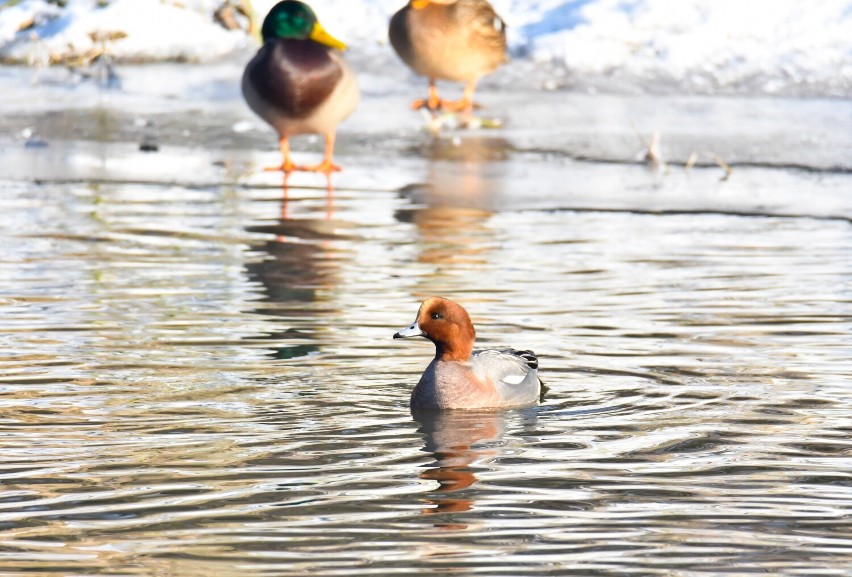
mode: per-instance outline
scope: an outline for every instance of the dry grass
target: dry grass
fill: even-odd
[[[646,140],[634,126],[634,132],[642,144],[643,148],[638,156],[642,161],[647,163],[653,169],[668,172],[669,163],[664,158],[660,148],[661,136],[659,130],[654,131],[650,140]],[[724,174],[720,179],[722,182],[728,180],[732,174],[733,170],[730,164],[725,161],[719,154],[712,152],[701,152],[693,151],[683,165],[685,171],[689,171],[698,163],[702,156],[705,156],[713,159],[714,163],[724,170]]]

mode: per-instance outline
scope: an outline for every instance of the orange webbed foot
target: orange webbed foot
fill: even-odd
[[[263,170],[265,172],[283,172],[286,174],[299,170],[299,167],[292,162],[288,163],[285,162],[278,166],[274,166],[264,167]]]
[[[456,101],[442,100],[440,103],[440,108],[445,111],[450,112],[467,112],[473,110],[473,103],[463,99]]]
[[[296,167],[297,170],[309,172],[315,172],[327,174],[334,172],[339,172],[343,169],[329,160],[323,160],[320,164],[308,166],[302,166]]]
[[[413,101],[411,105],[411,110],[419,110],[424,108],[430,111],[439,111],[442,107],[442,100],[434,100],[430,98],[425,99],[418,99]]]
[[[430,79],[428,97],[425,99],[419,99],[412,102],[411,109],[416,110],[425,108],[431,112],[438,111],[441,107],[442,101],[440,98],[434,79]]]
[[[412,110],[426,109],[431,112],[436,112],[440,111],[454,113],[470,113],[475,109],[481,106],[465,99],[455,101],[449,100],[443,100],[419,99],[412,102],[411,106]]]

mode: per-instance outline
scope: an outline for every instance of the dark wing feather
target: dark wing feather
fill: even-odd
[[[408,17],[411,7],[407,5],[394,14],[391,19],[389,26],[389,39],[392,46],[399,56],[407,65],[412,66],[412,62],[414,61],[413,48],[411,44],[411,34],[410,34]]]
[[[529,350],[519,350],[509,349],[503,352],[522,358],[530,368],[537,370],[539,365],[537,356],[533,351]]]

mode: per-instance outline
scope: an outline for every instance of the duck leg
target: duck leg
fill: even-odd
[[[477,83],[475,79],[466,83],[464,91],[461,99],[456,101],[440,100],[440,107],[444,110],[451,112],[460,112],[468,116],[472,114],[474,106],[473,97]]]
[[[474,106],[473,97],[475,92],[477,81],[473,80],[466,83],[464,91],[461,99],[456,101],[444,100],[439,97],[435,81],[434,79],[430,78],[429,87],[429,95],[427,99],[419,99],[414,101],[411,106],[414,110],[425,108],[433,112],[440,110],[461,113],[467,117],[472,116]]]
[[[327,174],[334,172],[342,171],[341,167],[333,163],[333,155],[336,137],[336,132],[333,130],[325,133],[325,152],[323,160],[320,164],[309,166],[299,166],[294,168],[297,170],[312,172],[319,172]]]
[[[298,168],[292,160],[290,156],[290,149],[289,142],[287,137],[281,137],[279,141],[279,145],[283,160],[282,164],[278,166],[266,167],[265,166],[264,171],[281,171],[287,174],[296,170],[298,170]]]
[[[411,107],[414,110],[418,110],[422,108],[426,108],[431,111],[436,111],[442,106],[442,102],[438,94],[435,78],[429,78],[429,94],[427,99],[418,99],[412,102]]]

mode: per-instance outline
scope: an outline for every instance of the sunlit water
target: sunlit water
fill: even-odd
[[[564,201],[538,208],[519,195],[503,198],[479,180],[499,159],[452,180],[438,163],[421,176],[435,187],[411,186],[398,191],[340,186],[330,197],[322,187],[259,187],[7,182],[1,185],[0,232],[0,572],[63,575],[388,575],[392,574],[575,575],[850,575],[852,547],[852,225],[843,218],[569,209],[571,191],[549,184]],[[407,397],[432,352],[427,342],[392,341],[392,333],[412,322],[420,300],[435,293],[454,298],[469,308],[483,345],[533,348],[541,357],[541,376],[550,389],[541,407],[499,412],[410,414]],[[648,180],[643,167],[621,178]]]

